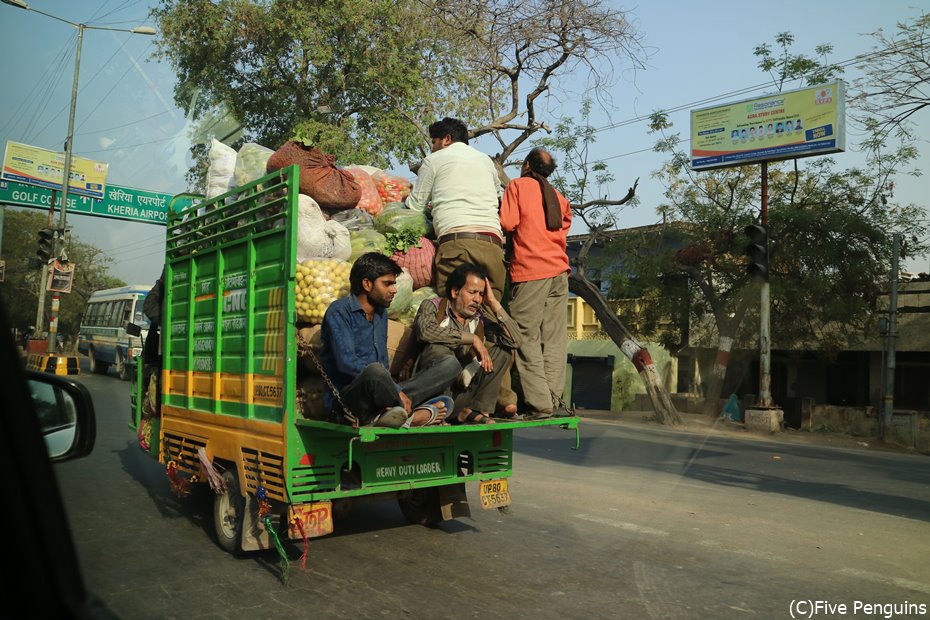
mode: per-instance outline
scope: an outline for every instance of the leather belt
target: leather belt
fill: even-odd
[[[438,238],[438,242],[440,245],[448,241],[460,239],[469,239],[485,241],[495,244],[499,247],[503,247],[502,241],[498,237],[491,233],[477,232],[460,232],[443,235]]]

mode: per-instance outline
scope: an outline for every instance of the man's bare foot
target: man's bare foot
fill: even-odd
[[[411,427],[420,427],[428,425],[438,425],[443,423],[448,413],[445,402],[440,400],[427,406],[422,405],[414,409],[412,413]]]
[[[495,411],[493,417],[507,419],[516,417],[517,413],[517,405],[513,403],[505,405],[498,404]]]

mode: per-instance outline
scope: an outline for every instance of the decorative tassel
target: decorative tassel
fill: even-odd
[[[303,552],[301,556],[301,569],[306,572],[306,564],[308,556],[309,546],[309,540],[307,535],[304,531],[301,519],[295,516],[290,523],[294,524],[300,533],[303,540]]]
[[[289,578],[289,561],[282,544],[277,534],[274,529],[270,516],[265,516],[264,521],[263,520],[266,529],[269,533],[279,554],[282,573],[282,582],[286,585]]]
[[[258,518],[264,525],[274,543],[279,555],[282,573],[282,582],[286,585],[289,578],[289,561],[282,544],[277,534],[274,529],[270,514],[270,502],[268,502],[266,490],[264,486],[260,484],[257,489],[256,496],[258,503]]]
[[[148,451],[150,446],[152,430],[151,419],[146,419],[140,424],[138,432],[139,444],[144,451]]]
[[[187,482],[178,472],[176,462],[173,460],[168,462],[167,467],[167,473],[172,489],[178,497],[186,497],[191,492]]]

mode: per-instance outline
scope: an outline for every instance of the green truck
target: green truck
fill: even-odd
[[[142,447],[164,464],[175,488],[182,493],[193,483],[209,484],[215,493],[214,520],[218,544],[230,553],[279,547],[282,539],[305,540],[333,532],[333,516],[357,501],[374,496],[395,496],[407,520],[426,525],[468,514],[466,484],[477,483],[481,507],[491,509],[507,506],[511,500],[507,482],[513,471],[513,431],[530,427],[555,426],[575,431],[571,442],[579,444],[577,417],[468,426],[435,426],[406,429],[355,427],[307,417],[298,388],[313,369],[298,344],[300,328],[295,304],[297,217],[299,169],[293,166],[268,175],[230,193],[181,211],[169,210],[163,306],[160,388],[143,379],[147,371],[137,362],[131,397],[131,427],[137,431]]]

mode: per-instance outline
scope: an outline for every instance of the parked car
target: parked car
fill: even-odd
[[[83,385],[70,378],[25,370],[13,339],[5,308],[0,303],[0,375],[4,376],[3,412],[0,416],[0,466],[3,476],[5,549],[8,569],[2,582],[7,613],[20,608],[22,617],[53,618],[112,619],[114,615],[86,589],[52,463],[83,457],[91,453],[96,437],[95,414],[91,396]]]

